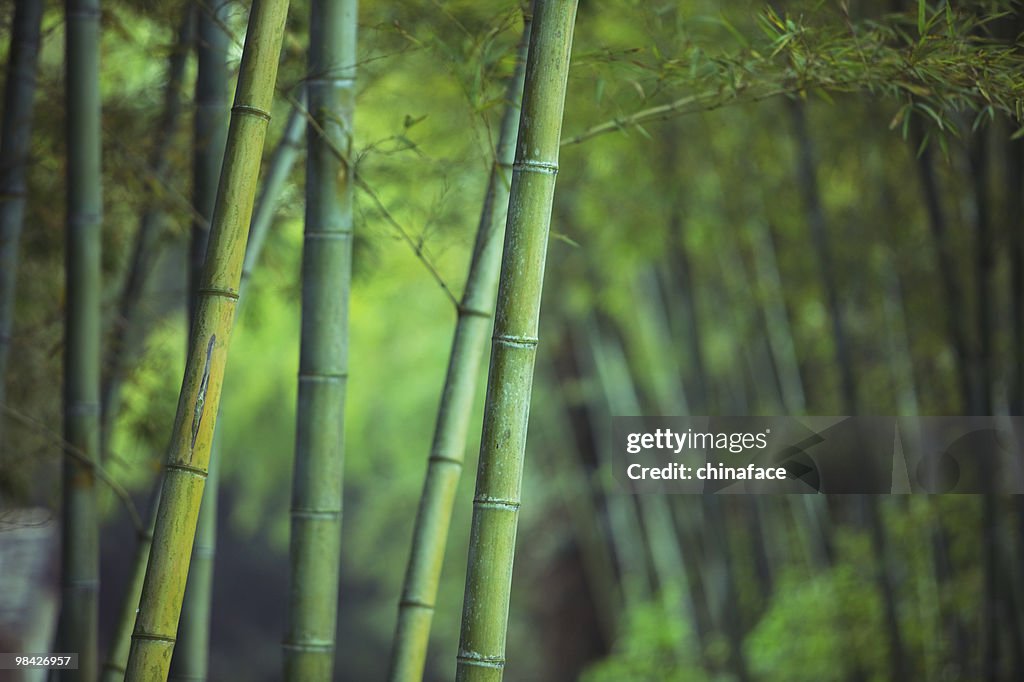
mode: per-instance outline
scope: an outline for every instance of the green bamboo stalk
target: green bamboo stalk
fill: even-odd
[[[390,664],[389,680],[396,682],[419,680],[423,677],[430,632],[455,497],[463,466],[468,429],[486,337],[491,328],[492,307],[496,292],[511,176],[531,21],[527,15],[519,48],[517,67],[509,79],[505,95],[506,103],[465,287],[461,301],[424,484],[413,533],[412,546],[403,587]]]
[[[300,92],[285,124],[284,131],[270,158],[255,205],[249,231],[249,237],[241,276],[240,293],[243,298],[255,266],[261,254],[266,237],[273,222],[282,188],[290,174],[301,145],[306,126],[306,96],[304,87]]]
[[[27,191],[26,175],[29,162],[31,130],[43,6],[42,0],[18,0],[15,5],[8,65],[4,94],[4,113],[0,128],[0,405],[6,402],[5,381],[7,374],[7,362],[12,334],[18,256],[20,237],[23,226]],[[4,419],[0,419],[0,449],[4,444]]]
[[[237,317],[241,312],[246,296],[247,283],[258,259],[264,240],[259,235],[264,236],[269,229],[282,186],[288,176],[297,154],[297,147],[305,128],[304,94],[299,100],[299,106],[294,108],[285,126],[285,131],[270,159],[250,225],[250,232],[239,290],[240,294]],[[149,515],[148,530],[140,534],[134,562],[132,576],[124,595],[103,675],[104,682],[121,682],[124,678],[132,633],[149,555],[162,481],[162,477],[157,477],[151,497],[155,501]]]
[[[505,660],[505,645],[515,543],[542,290],[568,70],[578,0],[535,0],[524,90],[497,301],[470,545],[456,680],[467,682],[502,679]]]
[[[312,123],[307,131],[306,217],[303,256],[302,320],[291,522],[289,601],[286,635],[283,643],[284,679],[290,682],[310,682],[331,680],[334,661],[340,558],[343,458],[343,421],[348,365],[348,317],[353,227],[353,184],[350,158],[355,95],[357,0],[313,0],[310,18],[310,44],[306,85]]]
[[[251,11],[214,212],[206,262],[204,268],[188,358],[169,447],[153,541],[128,662],[127,682],[167,680],[201,500],[206,478],[246,244],[276,76],[288,5],[288,0],[255,0]]]
[[[196,24],[197,67],[193,132],[193,205],[195,218],[192,225],[189,266],[189,317],[191,326],[199,300],[200,280],[205,259],[218,182],[224,155],[228,113],[228,80],[227,57],[230,36],[223,28],[227,7],[227,2],[219,1],[199,9]],[[209,469],[201,505],[178,631],[178,640],[172,660],[169,680],[206,680],[209,652],[210,617],[216,540],[217,488],[220,438],[214,436]]]
[[[101,177],[101,100],[99,87],[100,49],[100,0],[68,0],[66,4],[66,75],[68,162],[67,178],[68,188],[66,259],[66,323],[64,381],[64,440],[95,462],[99,454],[100,423],[101,269],[102,182]],[[65,456],[63,464],[64,502],[62,512],[62,573],[63,599],[57,634],[58,650],[79,653],[79,669],[63,671],[60,679],[91,682],[97,675],[98,598],[99,588],[99,534],[96,503],[95,470],[81,459]]]
[[[162,219],[164,212],[159,200],[159,185],[166,180],[169,163],[169,155],[182,108],[181,93],[188,52],[188,46],[192,39],[192,6],[189,5],[177,34],[176,43],[168,61],[168,75],[163,97],[163,111],[157,122],[155,133],[156,141],[151,150],[147,165],[151,178],[145,189],[144,206],[136,234],[127,274],[122,287],[113,326],[105,352],[104,363],[105,372],[101,386],[102,412],[101,453],[106,456],[120,406],[121,390],[125,377],[135,358],[139,341],[132,338],[133,326],[137,324],[149,277],[152,272],[159,251]]]

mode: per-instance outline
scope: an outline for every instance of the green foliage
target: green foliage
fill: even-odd
[[[726,678],[708,676],[697,659],[681,656],[679,651],[696,651],[692,628],[680,616],[680,611],[666,608],[665,603],[678,603],[679,594],[669,599],[661,598],[633,606],[629,611],[615,647],[613,655],[589,668],[580,678],[580,682],[613,682],[626,679],[638,682],[710,682]]]
[[[662,54],[656,47],[630,54],[627,63],[644,78],[633,81],[643,101],[648,100],[647,89],[657,92],[686,92],[684,97],[599,124],[563,142],[571,144],[624,128],[637,127],[645,135],[644,124],[739,102],[753,102],[785,95],[803,97],[815,92],[828,102],[834,94],[862,92],[902,104],[889,124],[905,132],[912,111],[929,119],[941,131],[958,132],[957,115],[967,111],[975,114],[971,130],[1000,113],[1024,123],[1022,56],[1014,43],[991,36],[990,27],[1011,15],[1007,10],[993,12],[974,5],[954,10],[947,3],[942,10],[928,11],[919,22],[920,35],[910,35],[906,15],[891,15],[882,20],[853,20],[845,10],[838,16],[823,8],[813,13],[782,16],[769,7],[760,17],[761,38],[748,38],[724,17],[703,22],[718,30],[708,31],[697,21],[697,31],[684,30],[673,55]],[[736,47],[726,52],[720,45],[731,43]]]
[[[1012,328],[1013,189],[1005,181],[1022,88],[1019,43],[1008,3],[904,3],[904,11],[887,14],[889,4],[792,2],[781,15],[748,2],[582,2],[569,81],[564,133],[608,132],[562,148],[530,435],[509,632],[517,679],[574,677],[570,656],[548,652],[545,625],[574,633],[594,615],[561,608],[553,567],[568,545],[585,557],[571,567],[579,591],[609,614],[607,640],[593,643],[585,679],[729,679],[729,638],[712,626],[697,662],[688,650],[698,632],[649,580],[643,521],[634,527],[640,570],[623,580],[617,572],[620,535],[608,487],[611,474],[602,459],[608,410],[587,339],[589,321],[623,358],[629,391],[644,411],[841,412],[828,318],[794,171],[796,151],[781,98],[802,98],[819,161],[816,171],[858,372],[869,412],[949,414],[960,404],[928,214],[922,202],[914,148],[902,138],[913,122],[946,151],[931,158],[949,228],[953,273],[966,295],[964,330],[975,335],[973,195],[964,159],[972,145],[988,140],[994,259],[996,405],[1003,410],[1018,347]],[[381,676],[455,319],[450,299],[461,295],[517,33],[518,0],[439,0],[427,4],[363,2],[355,150],[358,180],[347,442],[341,630],[360,634],[338,643],[353,679]],[[698,569],[719,542],[734,549],[748,667],[753,679],[845,679],[856,656],[869,679],[887,675],[885,630],[873,548],[848,519],[835,520],[838,566],[811,568],[817,548],[812,524],[780,499],[769,511],[774,586],[769,596],[755,581],[755,549],[742,527],[719,537],[702,525],[698,504],[676,515],[693,536],[682,549]],[[280,566],[287,545],[290,467],[294,438],[304,180],[300,162],[289,180],[238,324],[225,385],[223,422],[224,532],[266,549],[269,566]],[[26,227],[23,237],[7,403],[38,425],[7,422],[12,445],[0,454],[4,502],[53,505],[60,425],[64,247],[63,19],[52,7],[46,13]],[[104,320],[109,330],[147,184],[146,159],[156,137],[164,68],[182,6],[112,0],[104,20]],[[980,500],[962,497],[891,504],[884,512],[891,550],[886,570],[896,589],[904,644],[914,673],[937,680],[954,668],[948,613],[962,616],[974,666],[980,663],[983,576]],[[164,212],[162,252],[137,323],[145,353],[132,365],[108,470],[142,499],[165,452],[186,341],[183,274],[191,157],[187,104],[182,132],[171,141],[170,173],[153,188]],[[472,485],[461,485],[435,617],[426,679],[449,679],[458,637]],[[275,143],[304,70],[308,3],[299,2],[290,19],[267,146]],[[279,623],[251,624],[249,647],[272,650],[279,642]],[[231,73],[236,70],[247,7],[231,4]],[[952,577],[938,579],[931,536],[938,527],[947,541]],[[807,392],[798,409],[780,400],[775,367]],[[700,402],[691,324],[700,342],[709,398]],[[107,520],[119,520],[122,506],[101,487]],[[618,602],[620,582],[644,594],[637,602]],[[681,288],[679,244],[688,258],[690,286]],[[259,586],[283,599],[284,574]],[[714,578],[707,587],[716,610],[723,600]],[[479,431],[469,433],[470,472]],[[1020,541],[1002,545],[1019,558]]]

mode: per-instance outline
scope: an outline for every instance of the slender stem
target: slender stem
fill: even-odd
[[[284,679],[290,682],[311,682],[332,680],[335,644],[342,521],[343,421],[348,369],[348,326],[353,228],[353,191],[351,155],[355,91],[357,0],[313,0],[310,18],[310,44],[306,85],[312,123],[307,130],[306,214],[302,274],[302,317],[295,458],[292,494],[288,620],[284,644]]]
[[[516,152],[497,301],[473,518],[456,679],[462,682],[500,680],[503,673],[511,581],[533,375],[538,339],[539,314],[570,56],[578,0],[535,0],[517,148]]]
[[[196,19],[196,38],[197,68],[193,130],[193,181],[192,185],[194,214],[190,240],[188,313],[190,325],[194,324],[194,317],[199,298],[200,283],[224,153],[228,114],[228,83],[227,54],[230,36],[221,29],[228,5],[221,0],[199,7]],[[182,681],[207,679],[211,606],[216,537],[218,446],[220,439],[215,436],[209,471],[201,505],[178,632],[178,642],[173,656],[169,679]]]
[[[306,127],[306,96],[304,87],[300,92],[285,124],[283,133],[270,158],[256,202],[249,230],[249,237],[243,267],[240,292],[243,301],[253,271],[260,256],[276,212],[278,200],[285,182],[289,176],[299,151]]]
[[[509,191],[530,26],[527,17],[518,52],[519,58],[514,73],[509,79],[505,95],[506,103],[463,296],[460,303],[450,357],[428,461],[426,478],[415,522],[410,556],[404,582],[390,664],[389,680],[396,682],[419,680],[423,677],[430,632],[455,497],[463,466],[467,436],[478,376],[487,334],[491,327],[492,307],[496,292]]]
[[[806,84],[795,83],[790,85],[743,97],[745,89],[741,88],[725,96],[716,91],[685,96],[666,104],[659,105],[638,111],[632,114],[595,125],[576,135],[561,141],[562,146],[577,144],[598,136],[640,126],[646,123],[667,120],[688,114],[711,111],[735,103],[754,103],[779,96],[800,92],[806,88]]]
[[[263,240],[254,241],[260,231],[267,232],[281,188],[290,171],[296,155],[294,150],[304,128],[304,104],[302,110],[294,109],[285,127],[286,131],[271,157],[250,226],[250,238],[247,245],[245,266],[239,288],[240,294],[238,310],[240,316],[246,298],[247,282],[258,259]],[[152,540],[152,530],[155,520],[163,477],[158,477],[154,482],[151,497],[156,501],[149,514],[148,531],[144,531],[139,523],[139,543],[133,566],[133,578],[125,592],[104,670],[104,682],[121,682],[124,677],[130,642]],[[124,499],[130,502],[130,497],[124,492]]]
[[[69,0],[66,4],[67,76],[68,201],[66,257],[67,269],[65,361],[64,374],[64,439],[95,462],[100,448],[101,246],[102,207],[101,164],[101,100],[99,86],[100,50],[100,9],[98,0]],[[96,503],[96,471],[81,459],[64,456],[64,484],[62,570],[63,598],[57,636],[58,650],[79,653],[79,669],[62,672],[62,680],[95,681],[98,670],[97,650],[99,575],[99,533]]]
[[[11,345],[20,236],[23,228],[27,191],[26,175],[30,160],[30,146],[43,4],[42,0],[18,0],[15,5],[4,97],[3,119],[0,123],[0,405],[6,402],[7,361]],[[0,450],[4,445],[4,420],[0,418]]]
[[[251,11],[213,219],[207,258],[204,268],[188,358],[168,450],[160,504],[128,663],[127,682],[166,681],[172,654],[214,432],[251,215],[288,8],[288,0],[255,0]]]

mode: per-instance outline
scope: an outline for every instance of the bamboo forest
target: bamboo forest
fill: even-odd
[[[0,680],[78,682],[246,681],[929,682],[1024,680],[1024,6],[1020,0],[361,0],[14,0],[0,5],[0,641]]]

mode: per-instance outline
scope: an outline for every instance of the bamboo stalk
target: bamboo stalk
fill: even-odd
[[[207,258],[203,273],[190,349],[169,448],[153,541],[128,663],[127,682],[167,680],[201,499],[207,473],[247,237],[276,76],[288,5],[287,0],[255,0],[251,11],[213,219]]]
[[[430,632],[455,497],[463,466],[468,429],[486,337],[491,328],[492,307],[496,292],[509,191],[530,26],[530,19],[527,15],[518,52],[518,63],[504,93],[506,103],[465,287],[458,309],[458,316],[422,494],[413,533],[412,547],[403,587],[388,678],[393,682],[418,680],[423,677]]]
[[[280,194],[285,182],[289,176],[299,151],[306,126],[306,96],[304,87],[300,92],[285,124],[283,133],[270,158],[260,191],[256,201],[249,229],[249,237],[241,276],[240,293],[243,299],[254,268],[260,257],[266,237],[273,222]]]
[[[193,199],[194,217],[191,234],[189,268],[189,319],[192,326],[199,299],[201,273],[206,254],[219,177],[224,157],[228,112],[227,90],[228,86],[227,56],[229,37],[223,27],[228,3],[219,0],[199,9],[196,22],[197,68],[193,130]],[[169,680],[206,680],[209,654],[210,622],[216,540],[219,446],[220,439],[215,435],[212,446],[210,465],[199,513],[197,528],[177,635],[178,641],[172,660]]]
[[[311,6],[307,88],[311,120],[307,133],[306,215],[302,273],[302,319],[291,521],[289,600],[286,635],[283,646],[285,680],[297,682],[331,680],[334,661],[342,519],[343,421],[348,369],[348,325],[353,225],[353,193],[351,153],[355,91],[357,0],[314,0]]]
[[[33,112],[43,4],[42,0],[18,0],[15,5],[4,97],[4,113],[0,128],[0,405],[6,402],[5,380],[7,375],[7,363],[12,335],[20,236],[23,228],[27,191],[26,175],[29,162]],[[0,419],[0,449],[4,444],[5,419]]]
[[[305,128],[304,95],[300,101],[300,108],[294,108],[285,126],[285,131],[270,159],[250,225],[250,231],[239,289],[240,295],[236,317],[240,315],[246,299],[247,283],[258,259],[264,240],[256,235],[265,235],[270,226],[280,191],[296,158],[298,142]],[[124,594],[107,660],[104,666],[104,682],[120,682],[124,677],[134,623],[149,555],[162,480],[159,476],[154,482],[151,496],[155,501],[148,517],[147,531],[140,533],[133,567],[132,578]]]
[[[542,288],[573,30],[578,0],[535,0],[517,148],[516,152],[497,301],[472,526],[456,679],[465,682],[501,680],[505,662],[505,645],[513,560],[534,365]]]
[[[101,99],[99,86],[100,48],[99,0],[70,0],[66,3],[68,191],[66,260],[66,323],[64,385],[64,440],[96,462],[99,454],[100,434],[101,256],[102,197],[101,174]],[[97,674],[98,601],[99,585],[99,533],[96,504],[96,473],[91,465],[65,454],[63,462],[64,502],[62,512],[62,585],[63,599],[57,634],[58,650],[79,653],[79,669],[62,672],[61,680],[93,681]]]

